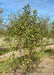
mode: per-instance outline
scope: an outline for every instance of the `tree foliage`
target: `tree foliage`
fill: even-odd
[[[21,61],[22,62],[20,68],[24,69],[22,70],[30,71],[30,68],[34,66],[35,65],[34,62],[35,64],[35,60],[38,65],[40,60],[41,55],[39,51],[37,51],[37,47],[40,47],[40,45],[43,49],[43,42],[42,42],[44,38],[47,38],[49,33],[50,35],[52,33],[53,35],[54,29],[52,29],[49,31],[48,25],[49,25],[48,21],[49,23],[49,17],[44,18],[39,16],[38,17],[37,10],[35,10],[31,11],[31,8],[29,4],[26,5],[26,7],[25,5],[23,9],[22,7],[22,11],[24,12],[19,12],[18,10],[17,14],[15,14],[11,13],[8,17],[8,20],[6,28],[4,32],[5,32],[5,35],[9,38],[6,38],[10,41],[8,42],[13,42],[8,39],[12,38],[16,38],[14,39],[17,40],[17,46],[16,44],[13,48],[11,44],[11,51],[13,49],[14,51],[17,47],[18,51],[20,48],[23,49],[28,49],[23,52],[26,52],[27,50],[28,54],[29,55],[25,55],[23,58],[23,61],[21,56]],[[12,64],[12,68],[14,69],[14,72],[16,67],[15,66],[13,67],[14,64]],[[13,55],[13,62],[15,63],[16,62],[14,58],[14,53]],[[2,22],[2,18],[0,21],[1,22]],[[1,13],[3,12],[1,11],[0,11]],[[54,24],[54,23],[52,24],[53,26]]]

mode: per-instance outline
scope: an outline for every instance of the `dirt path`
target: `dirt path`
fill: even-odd
[[[40,68],[40,72],[42,72],[42,73],[49,73],[48,75],[54,75],[53,73],[54,73],[54,56],[46,57],[46,58],[44,58],[44,60],[40,64],[39,66],[42,67],[42,69]],[[52,73],[50,74],[50,73]]]
[[[0,61],[2,61],[6,59],[10,56],[12,56],[13,51],[8,53],[7,53],[3,55],[0,55]],[[23,55],[24,50],[21,50],[21,52],[17,51],[14,51],[15,55],[15,57],[19,57]],[[50,49],[54,48],[54,45],[49,45],[51,46],[46,46],[46,49]],[[40,46],[39,48],[38,46],[37,50],[41,50]]]

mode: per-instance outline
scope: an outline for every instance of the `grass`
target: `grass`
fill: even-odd
[[[6,64],[5,65],[5,61],[1,61],[3,62],[0,62],[0,74],[4,72],[10,71],[9,70],[10,65]]]
[[[3,50],[0,50],[0,55],[2,55],[9,52],[13,51],[13,50],[9,49],[11,48],[7,48]],[[19,50],[18,49],[14,49],[14,50],[15,51]]]
[[[2,41],[2,43],[1,47],[4,47],[2,48],[6,47],[8,48],[4,50],[0,50],[0,55],[7,53],[11,51],[10,48],[10,47],[14,47],[17,43],[12,43],[14,42],[9,43],[5,41],[4,42],[5,37],[1,37],[0,40],[0,45]],[[54,43],[49,43],[45,45],[49,46],[47,45],[53,45]],[[11,40],[16,40],[14,38]],[[16,49],[15,48],[15,50],[16,50]]]
[[[21,58],[19,57],[19,58],[15,58],[15,60],[13,61],[14,60],[8,59],[6,61],[2,61],[0,62],[0,74],[2,74],[3,72],[11,72],[12,71],[12,68],[13,66],[12,66],[14,64],[14,66],[16,66],[16,68],[18,68],[18,65],[22,64],[22,62],[21,62]],[[16,63],[14,61],[16,61]],[[22,60],[23,61],[23,59]]]
[[[0,55],[10,52],[10,49],[6,49],[4,50],[0,50]]]
[[[8,60],[0,62],[0,73],[7,72],[11,71],[12,69],[11,64],[12,66],[13,61],[11,60]],[[50,56],[54,56],[54,52],[51,52],[53,51],[49,49],[47,50],[46,50],[42,52],[40,52],[42,56],[42,58]],[[16,57],[14,61],[16,61],[16,64],[19,65],[21,64],[24,59],[23,58],[21,62],[21,58],[19,56],[17,59]],[[8,62],[7,63],[7,61],[8,61]],[[11,62],[10,63],[10,61],[11,61]],[[15,66],[15,63],[14,64]]]
[[[42,58],[50,56],[54,56],[54,49],[53,51],[49,49],[46,49],[48,50],[44,50],[42,53],[42,57],[44,57]]]
[[[2,61],[2,62],[0,62],[0,74],[4,72],[9,72],[9,71],[12,71],[12,68],[11,65],[12,65],[13,61],[11,60],[11,63],[10,60],[7,60],[7,61]],[[42,58],[44,58],[44,57],[48,57],[48,56],[54,56],[54,51],[50,50],[50,49],[48,49],[42,52],[40,52]],[[8,48],[4,50],[0,50],[0,55],[10,52],[11,51],[10,48]],[[15,61],[16,61],[17,65],[20,65],[22,62],[21,62],[21,58],[15,58]],[[47,45],[52,45],[52,43]],[[3,45],[4,47],[5,45]],[[14,64],[15,65],[15,63]],[[15,50],[16,50],[16,49]],[[54,49],[53,49],[54,50]],[[8,62],[7,61],[8,61]]]
[[[54,55],[54,51],[53,51],[49,49],[44,51],[45,54],[50,56],[53,55]]]

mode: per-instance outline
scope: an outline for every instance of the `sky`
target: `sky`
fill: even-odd
[[[44,16],[42,15],[47,16],[45,15],[50,16],[50,20],[54,20],[54,0],[0,0],[0,8],[4,8],[8,14],[11,10],[11,12],[16,13],[17,10],[22,9],[25,5],[29,3],[31,6],[32,11],[34,9],[36,9],[39,15],[40,13],[42,16]]]

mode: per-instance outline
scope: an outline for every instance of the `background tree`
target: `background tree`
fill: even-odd
[[[50,27],[49,34],[51,38],[54,38],[54,22],[52,22],[51,24],[50,22]]]

